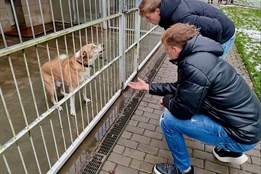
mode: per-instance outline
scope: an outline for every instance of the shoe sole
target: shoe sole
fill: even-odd
[[[243,153],[244,154],[240,157],[235,158],[231,157],[221,157],[216,153],[214,149],[213,150],[213,154],[219,161],[231,163],[237,164],[241,164],[245,163],[248,159],[248,157]]]
[[[154,173],[157,174],[164,174],[160,172],[156,169],[156,165],[154,165]]]

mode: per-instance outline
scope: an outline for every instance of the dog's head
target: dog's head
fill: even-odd
[[[75,54],[75,56],[76,60],[81,63],[85,65],[91,65],[89,66],[93,65],[95,58],[96,60],[99,56],[104,50],[104,45],[102,44],[97,45],[93,44],[88,44],[84,46]]]

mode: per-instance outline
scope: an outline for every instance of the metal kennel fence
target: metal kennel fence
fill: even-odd
[[[51,0],[0,0],[0,71],[0,155],[0,173],[56,173],[64,164],[106,112],[121,94],[129,81],[133,78],[159,46],[161,31],[157,26],[152,26],[139,17],[136,0],[61,0],[57,1]],[[61,54],[65,54],[71,57],[84,45],[89,43],[104,44],[105,49],[100,58],[95,61],[91,73],[91,77],[78,86],[74,91],[63,97],[55,92],[55,97],[59,100],[58,105],[53,106],[44,85],[41,69],[42,65]],[[76,116],[70,116],[69,98],[76,95]],[[81,94],[85,91],[91,102],[84,103]],[[61,106],[65,109],[59,113],[57,106]],[[67,87],[63,85],[63,90],[68,91]],[[86,91],[82,90],[86,85]]]

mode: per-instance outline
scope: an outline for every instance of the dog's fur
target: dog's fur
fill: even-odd
[[[54,105],[58,104],[55,98],[55,92],[57,86],[58,92],[65,96],[67,94],[63,89],[62,85],[63,83],[69,87],[69,92],[72,92],[79,85],[88,78],[90,77],[91,68],[94,62],[99,56],[104,49],[103,44],[96,45],[94,44],[87,44],[80,49],[75,55],[70,58],[66,55],[61,55],[57,58],[47,62],[43,64],[41,68],[44,82],[46,89],[50,95],[51,101]],[[70,115],[76,115],[75,106],[75,96],[73,95],[70,99]],[[90,101],[86,95],[86,88],[83,92],[83,97],[86,102]],[[63,107],[59,106],[58,108],[60,112]]]

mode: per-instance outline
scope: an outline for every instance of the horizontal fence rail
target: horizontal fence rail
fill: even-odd
[[[128,82],[132,80],[137,73],[148,60],[150,56],[160,45],[160,36],[162,31],[156,26],[146,23],[145,19],[140,19],[136,0],[86,0],[82,1],[76,0],[37,0],[33,1],[25,0],[12,0],[8,1],[0,0],[0,12],[2,12],[0,22],[0,121],[0,173],[55,173],[59,170],[121,94]],[[54,96],[55,103],[51,103],[51,96]]]

